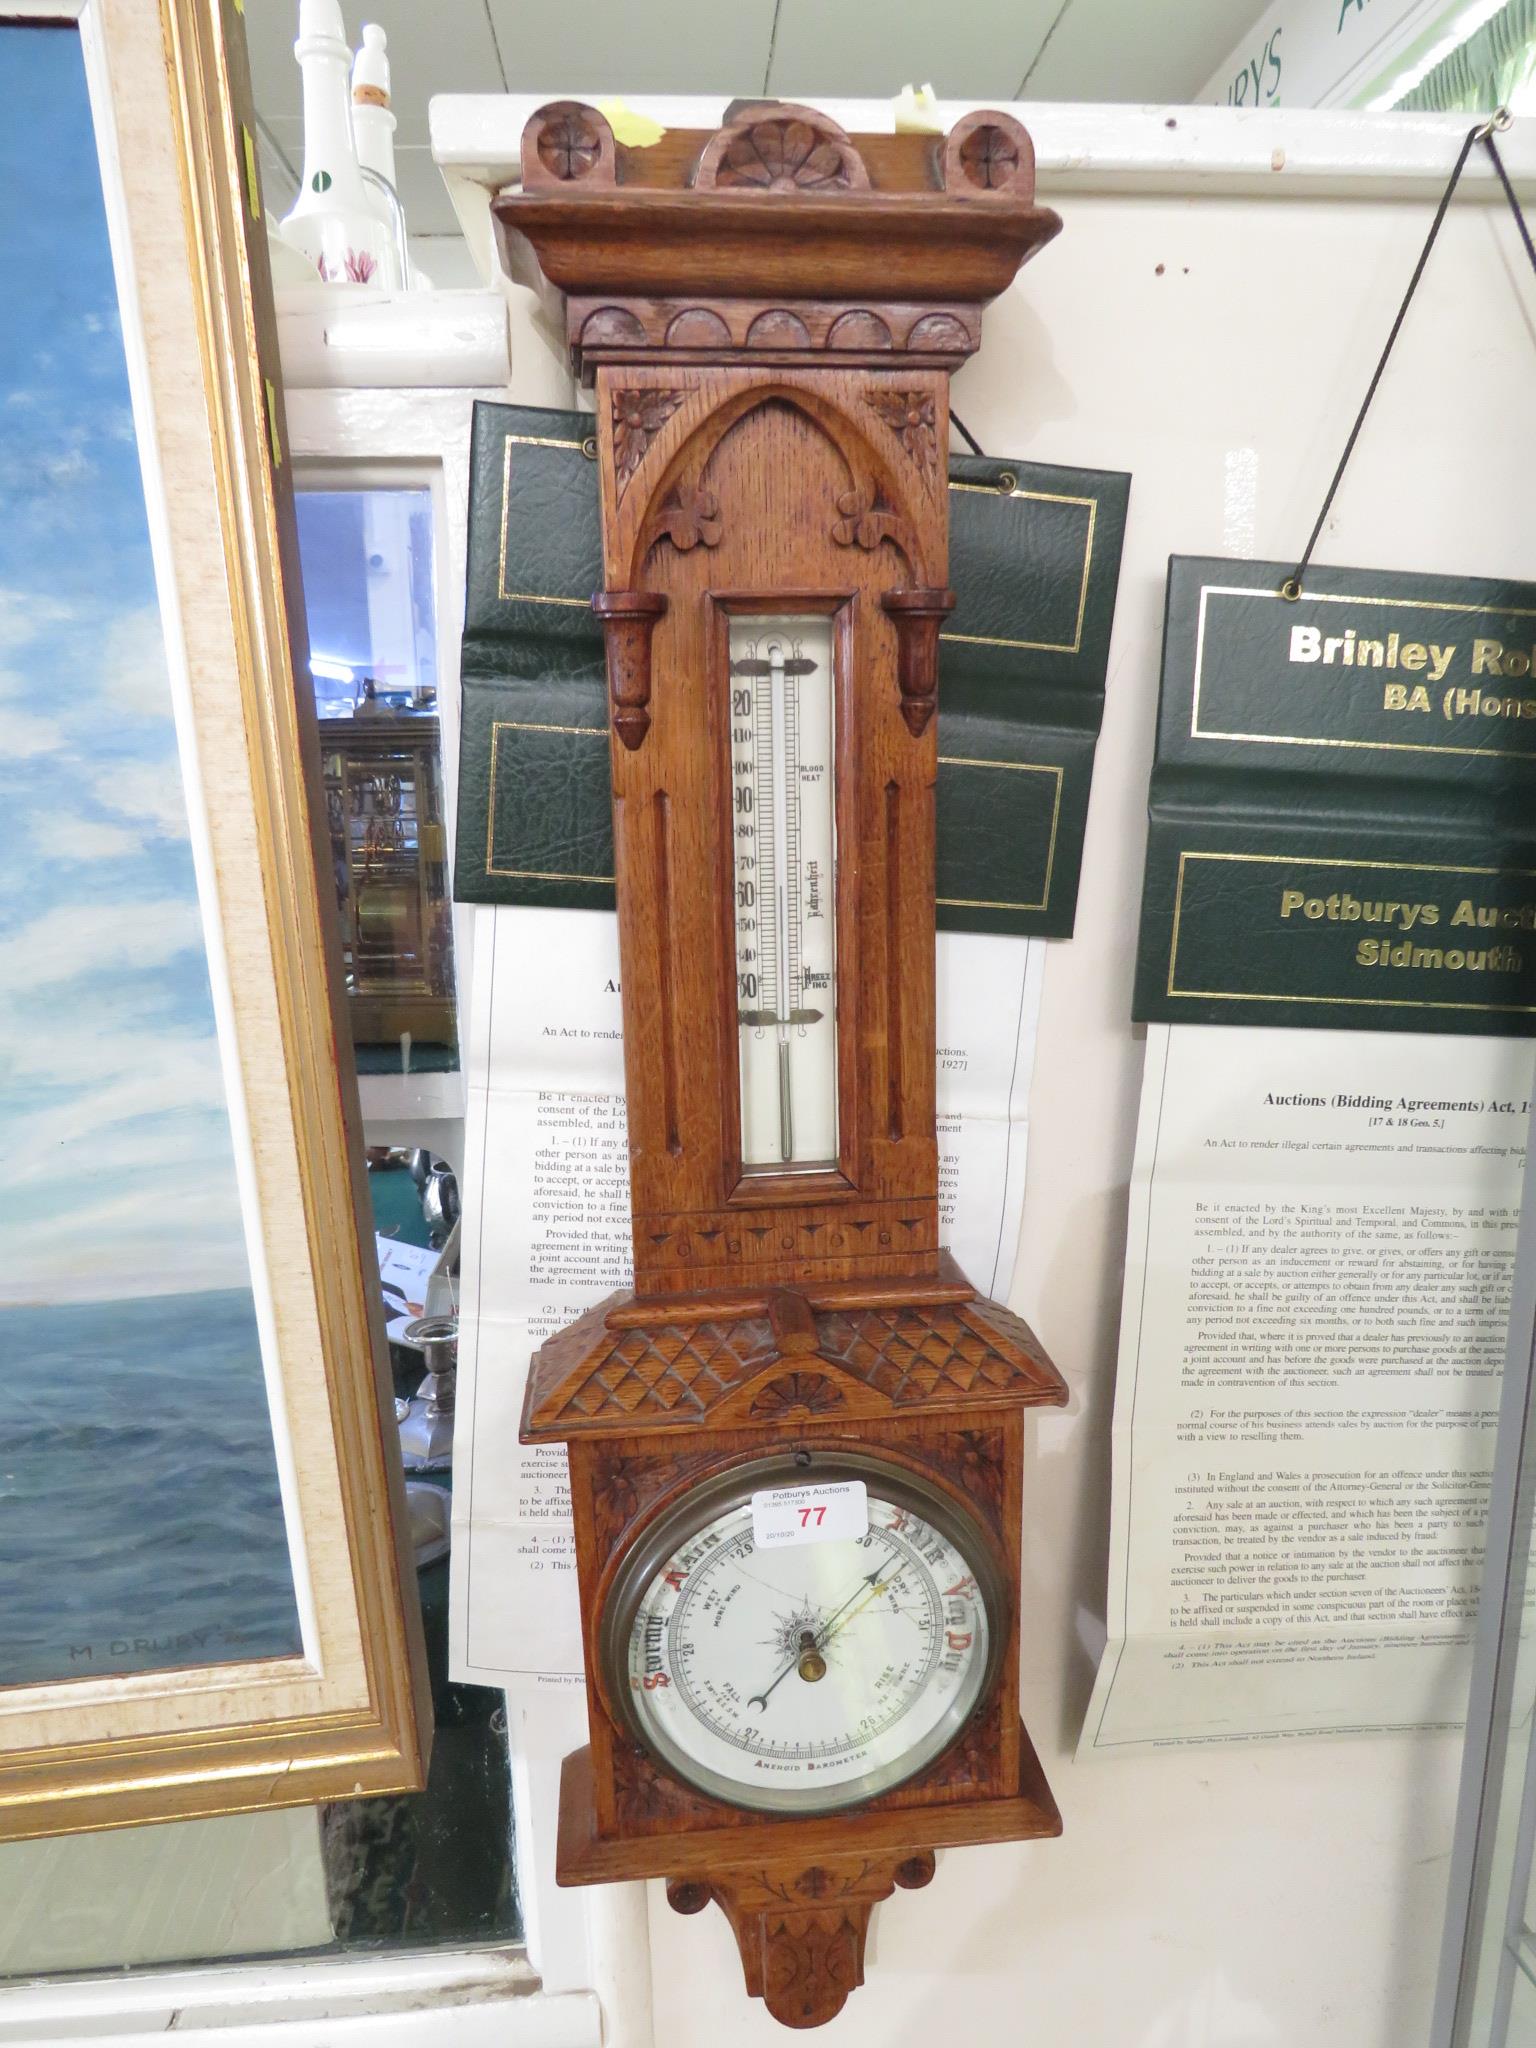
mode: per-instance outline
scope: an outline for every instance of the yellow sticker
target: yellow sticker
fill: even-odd
[[[659,141],[667,132],[664,126],[650,117],[631,110],[622,98],[599,99],[595,104],[598,110],[608,121],[617,143],[632,147],[647,147]]]
[[[249,215],[254,220],[261,220],[260,181],[255,143],[250,130],[242,123],[241,132],[246,178]]]
[[[265,382],[266,408],[270,448],[274,470],[282,467],[283,455],[276,418],[277,395],[273,381],[269,377]]]

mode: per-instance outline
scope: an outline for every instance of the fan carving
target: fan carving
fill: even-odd
[[[797,105],[753,109],[717,132],[702,151],[695,178],[696,189],[793,193],[816,195],[869,189],[868,172],[845,131],[821,114]]]

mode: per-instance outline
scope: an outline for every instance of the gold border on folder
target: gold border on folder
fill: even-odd
[[[1038,912],[1046,910],[1049,904],[1065,772],[1060,765],[1003,761],[970,757],[955,757],[939,755],[939,765],[965,766],[1055,775],[1056,780],[1042,897],[1036,902],[1020,902],[986,899],[936,897],[936,906]]]
[[[1045,492],[1018,487],[1006,494],[1012,498],[1086,507],[1088,514],[1077,614],[1073,640],[1069,643],[1056,643],[942,631],[939,639],[964,644],[977,644],[1074,655],[1080,652],[1091,570],[1098,500],[1094,497]],[[976,493],[996,497],[1000,495],[995,485],[950,480],[949,491]]]
[[[499,720],[492,722],[488,780],[489,788],[486,834],[485,874],[503,879],[522,879],[609,886],[614,885],[615,876],[575,872],[518,870],[496,866],[492,861],[497,782],[497,757],[500,734],[503,730],[574,734],[608,740],[607,725],[594,727],[519,721]]]
[[[500,600],[590,609],[590,599],[510,590],[506,587],[506,559],[513,446],[518,445],[567,450],[581,454],[581,440],[512,434],[504,436],[503,484],[498,561],[498,596]]]
[[[1470,756],[1499,760],[1536,758],[1536,749],[1483,748],[1440,744],[1212,730],[1200,726],[1207,597],[1223,595],[1287,602],[1278,590],[1265,587],[1201,585],[1198,611],[1190,737],[1249,743],[1322,747],[1360,750]],[[1472,615],[1536,618],[1536,610],[1455,602],[1307,591],[1308,602],[1407,607],[1418,611],[1433,610]]]
[[[1536,1004],[1503,1004],[1486,1001],[1417,1000],[1410,998],[1376,998],[1348,995],[1304,995],[1289,991],[1261,992],[1182,988],[1175,984],[1186,865],[1194,861],[1281,865],[1293,867],[1336,867],[1348,869],[1536,879],[1536,871],[1462,865],[1342,859],[1327,856],[1230,853],[1180,851],[1166,989],[1167,997],[1260,1002],[1312,1003],[1421,1010],[1466,1010],[1515,1015],[1536,1014]]]

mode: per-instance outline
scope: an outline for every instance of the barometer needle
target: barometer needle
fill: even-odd
[[[899,1576],[899,1572],[870,1587],[863,1599],[839,1620],[834,1617],[835,1625],[829,1622],[817,1645],[818,1648],[824,1648],[828,1642],[854,1619],[872,1599],[891,1588]]]
[[[798,1668],[807,1648],[821,1649],[828,1642],[840,1619],[855,1602],[863,1604],[885,1590],[890,1581],[881,1577],[892,1565],[901,1566],[899,1553],[894,1552],[884,1563],[862,1579],[854,1590],[839,1606],[816,1633],[810,1645],[803,1644],[762,1694],[750,1697],[746,1704],[766,1707],[769,1698],[785,1677]]]

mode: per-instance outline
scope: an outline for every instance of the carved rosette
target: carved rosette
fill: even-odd
[[[987,125],[972,132],[962,144],[959,154],[963,173],[969,182],[980,188],[994,190],[1009,185],[1017,175],[1019,156],[1016,143],[999,125]]]
[[[634,1462],[622,1452],[595,1460],[592,1478],[592,1505],[600,1539],[606,1548],[611,1549],[619,1535],[637,1513],[641,1498]]]
[[[682,403],[683,392],[658,388],[636,387],[615,392],[612,405],[614,460],[618,494],[621,499],[629,482],[641,466],[652,439]]]
[[[590,117],[582,110],[567,108],[548,121],[539,134],[537,148],[540,161],[551,176],[563,182],[576,180],[587,175],[598,163],[601,153],[600,137]]]
[[[540,108],[525,126],[521,148],[522,181],[526,189],[577,184],[612,186],[615,180],[615,144],[611,126],[596,109],[578,101],[558,101]]]
[[[885,593],[879,601],[896,626],[898,645],[898,677],[902,716],[914,738],[924,733],[935,711],[938,674],[938,643],[940,628],[957,601],[951,589],[902,589]]]
[[[698,1454],[680,1450],[638,1456],[617,1448],[596,1455],[591,1466],[591,1506],[597,1536],[606,1553],[612,1550],[635,1517],[667,1487],[690,1476],[699,1466]]]
[[[896,390],[878,388],[866,394],[866,402],[899,439],[906,452],[926,471],[937,462],[938,444],[935,399],[931,390]]]
[[[944,144],[943,165],[946,190],[955,196],[985,198],[994,194],[1032,202],[1035,182],[1034,148],[1027,131],[1008,115],[991,111],[978,111],[962,118],[949,133]]]

